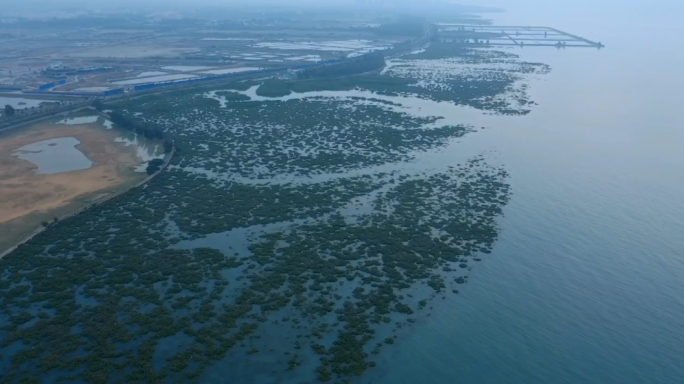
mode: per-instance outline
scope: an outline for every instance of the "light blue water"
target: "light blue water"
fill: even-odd
[[[572,8],[561,2],[528,2],[528,13],[502,16],[500,22],[515,25],[547,25],[604,42],[606,50],[523,49],[526,58],[551,64],[554,71],[532,87],[533,99],[540,104],[529,116],[505,119],[491,129],[467,136],[461,145],[471,148],[495,150],[511,174],[514,196],[501,221],[503,232],[492,255],[474,269],[469,284],[463,287],[460,295],[436,306],[434,314],[401,339],[382,365],[389,367],[379,382],[384,384],[425,383],[603,383],[684,383],[684,124],[680,111],[684,101],[684,53],[679,49],[684,32],[677,19],[682,13],[669,8],[621,3],[613,10],[586,3]]]
[[[65,137],[46,140],[27,145],[16,150],[13,155],[21,159],[29,161],[37,165],[39,174],[54,174],[91,168],[93,163],[80,151],[75,147],[81,143],[78,139],[71,137]]]

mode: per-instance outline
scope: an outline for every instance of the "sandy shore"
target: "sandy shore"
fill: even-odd
[[[96,125],[72,125],[37,124],[31,127],[14,131],[0,137],[0,251],[10,246],[18,239],[31,233],[40,223],[76,210],[99,198],[126,188],[145,178],[146,174],[132,172],[140,162],[133,147],[114,142],[118,132],[105,129]],[[39,175],[35,164],[15,157],[11,154],[20,147],[40,141],[63,137],[75,137],[81,142],[76,148],[82,152],[94,163],[89,169],[50,175]]]

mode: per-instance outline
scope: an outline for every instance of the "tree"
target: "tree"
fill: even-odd
[[[12,116],[15,114],[15,110],[11,105],[7,104],[4,108],[4,112],[6,116]]]
[[[92,103],[92,107],[96,109],[98,111],[102,111],[104,108],[104,103],[99,99],[95,99]]]
[[[164,163],[165,162],[161,159],[152,159],[148,164],[146,171],[148,175],[151,175],[155,173],[161,169],[161,167]]]
[[[174,145],[172,140],[168,139],[167,138],[164,142],[164,149],[165,153],[169,153],[172,152]]]
[[[119,111],[113,111],[110,115],[111,121],[120,128],[128,130],[149,139],[163,140],[166,137],[162,128],[154,124],[129,118]]]

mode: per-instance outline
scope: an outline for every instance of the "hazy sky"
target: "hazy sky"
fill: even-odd
[[[581,21],[582,15],[590,14],[592,19],[599,14],[606,17],[617,17],[630,16],[635,19],[641,12],[646,17],[667,17],[682,11],[684,7],[684,0],[501,0],[474,0],[468,1],[428,0],[273,0],[6,0],[2,2],[5,11],[16,9],[42,10],[82,5],[87,8],[114,8],[151,7],[160,11],[182,5],[195,8],[204,5],[240,5],[247,6],[266,3],[282,5],[330,6],[335,5],[348,5],[352,7],[356,7],[374,2],[382,2],[395,4],[399,3],[422,7],[433,1],[447,3],[501,8],[521,13],[522,11],[539,16],[571,17],[577,21]]]
[[[365,0],[361,1],[353,0],[115,0],[32,0],[8,0],[3,2],[5,7],[29,7],[37,5],[48,5],[55,8],[66,5],[75,5],[98,6],[156,4],[154,5],[175,4],[199,5],[203,4],[212,5],[233,5],[237,4],[246,5],[258,3],[267,3],[287,5],[299,4],[306,5],[332,5],[347,4],[352,5],[356,3],[367,4],[371,2],[402,3],[417,5],[423,5],[430,2],[437,2],[488,7],[492,6],[504,8],[516,7],[535,8],[539,11],[545,12],[556,8],[586,8],[587,12],[591,12],[592,8],[619,8],[632,10],[660,8],[664,10],[676,8],[683,1],[679,0],[564,0],[473,0],[469,1],[443,0]]]

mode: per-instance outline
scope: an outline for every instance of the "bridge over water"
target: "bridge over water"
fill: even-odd
[[[490,46],[546,46],[560,48],[572,47],[599,48],[605,47],[602,43],[594,41],[550,27],[536,26],[480,26],[449,24],[439,24],[437,38],[441,41],[457,43]]]

